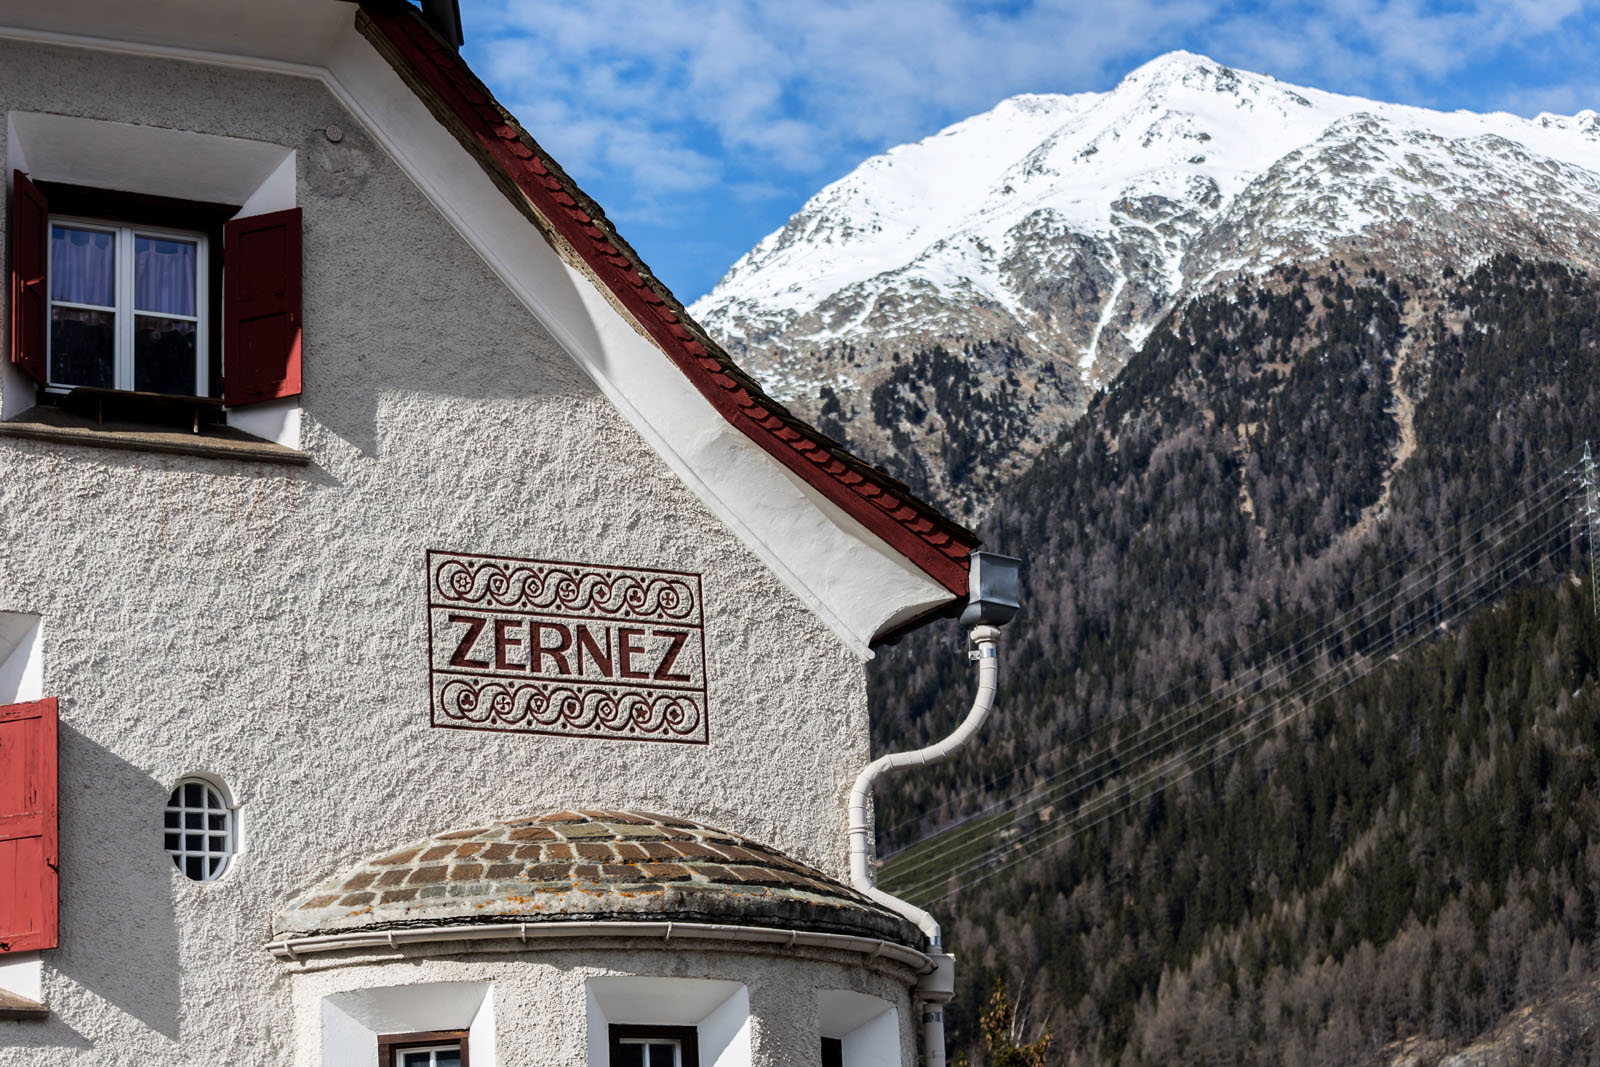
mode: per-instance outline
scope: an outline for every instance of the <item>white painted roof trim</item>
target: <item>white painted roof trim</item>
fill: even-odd
[[[588,278],[564,261],[355,28],[351,21],[330,48],[327,67],[29,29],[0,28],[0,37],[286,74],[319,80],[362,122],[409,177],[695,494],[859,657],[869,659],[873,637],[955,599],[949,591],[786,468],[728,422],[658,348],[632,325]]]

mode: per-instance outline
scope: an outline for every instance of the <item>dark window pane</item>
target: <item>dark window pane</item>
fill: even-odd
[[[611,1067],[646,1067],[644,1056],[645,1052],[645,1046],[641,1044],[624,1044],[619,1045],[617,1058]]]
[[[184,816],[185,829],[198,830],[203,829],[203,814],[199,812],[186,812]]]
[[[134,365],[134,388],[138,391],[176,395],[196,395],[196,355],[197,335],[195,323],[147,316],[137,316],[135,320]]]
[[[206,801],[208,809],[217,810],[222,810],[224,806],[220,796],[215,790],[206,790]]]
[[[166,828],[174,829],[178,828],[180,824],[179,813],[172,811],[168,811],[164,813],[164,824]]]
[[[459,1051],[453,1050],[441,1050],[435,1053],[434,1062],[435,1067],[460,1067],[461,1060]]]
[[[61,385],[109,388],[114,387],[114,313],[67,308],[53,307],[51,312],[50,375],[53,382]]]
[[[174,851],[180,849],[180,835],[176,833],[165,833],[165,849]]]
[[[204,862],[202,857],[196,856],[188,856],[185,861],[185,874],[192,880],[204,880]]]
[[[52,226],[50,284],[52,300],[109,307],[114,305],[114,234],[104,233],[56,225]]]
[[[191,782],[185,784],[183,788],[184,796],[184,805],[188,807],[201,807],[203,800],[203,790],[200,784]]]
[[[199,852],[204,850],[204,834],[185,834],[186,850]]]
[[[210,875],[215,876],[218,872],[222,864],[224,857],[218,856],[210,858],[208,862]]]
[[[194,315],[196,287],[196,245],[190,242],[135,236],[135,309],[141,311],[149,311],[180,315]]]
[[[210,814],[207,816],[210,830],[225,830],[226,817],[222,814]]]
[[[841,1039],[825,1037],[821,1039],[822,1067],[843,1067],[842,1044]]]
[[[210,835],[210,851],[220,853],[226,851],[227,848],[226,837],[222,835]]]

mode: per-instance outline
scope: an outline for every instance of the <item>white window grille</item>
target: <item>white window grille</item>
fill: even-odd
[[[236,850],[235,813],[216,785],[199,778],[182,780],[173,791],[164,812],[165,849],[183,875],[197,881],[213,881],[223,874]]]

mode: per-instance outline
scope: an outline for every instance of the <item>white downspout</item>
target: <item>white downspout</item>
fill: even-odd
[[[978,686],[970,712],[957,729],[943,740],[914,751],[886,755],[870,763],[859,775],[848,797],[850,882],[858,891],[914,922],[929,939],[930,957],[937,967],[916,988],[925,1005],[923,1017],[927,1067],[945,1067],[943,1006],[953,995],[953,960],[942,952],[941,925],[926,911],[876,888],[870,863],[871,829],[866,807],[876,779],[887,771],[936,763],[961,746],[981,727],[994,706],[998,686],[997,625],[974,625],[969,634],[976,647],[972,654],[978,664]]]

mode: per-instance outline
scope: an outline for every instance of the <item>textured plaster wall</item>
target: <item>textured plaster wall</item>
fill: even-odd
[[[305,358],[302,444],[313,460],[306,469],[0,439],[0,610],[42,615],[44,691],[61,698],[61,947],[45,956],[46,1024],[0,1023],[0,1063],[167,1062],[176,1048],[195,1062],[242,1062],[233,1051],[261,1045],[249,1062],[288,1062],[289,977],[261,948],[271,913],[296,891],[360,856],[457,824],[570,806],[633,807],[693,817],[765,840],[837,874],[843,872],[844,791],[868,755],[863,667],[680,483],[317,81],[39,45],[0,42],[0,105],[256,139],[298,150],[297,201],[304,211]],[[424,552],[429,548],[703,572],[711,743],[707,747],[443,730],[429,727]],[[218,884],[187,882],[161,851],[160,810],[174,782],[197,770],[220,776],[241,803],[246,850]],[[347,131],[334,145],[321,132],[332,122]]]
[[[751,1063],[787,1067],[821,1067],[818,991],[845,989],[882,999],[897,1007],[903,1062],[909,1067],[917,1061],[907,976],[891,966],[883,973],[870,972],[849,956],[805,951],[776,955],[721,951],[676,951],[612,945],[544,952],[515,952],[486,941],[477,950],[437,956],[392,953],[384,957],[366,957],[361,967],[315,959],[291,978],[294,1006],[292,1034],[288,1023],[274,1034],[274,1041],[297,1046],[300,1064],[316,1064],[322,1046],[321,1017],[323,998],[346,990],[431,982],[488,982],[497,1032],[496,1067],[585,1067],[589,1064],[586,1026],[586,982],[593,977],[640,975],[724,980],[744,984],[749,995]]]

